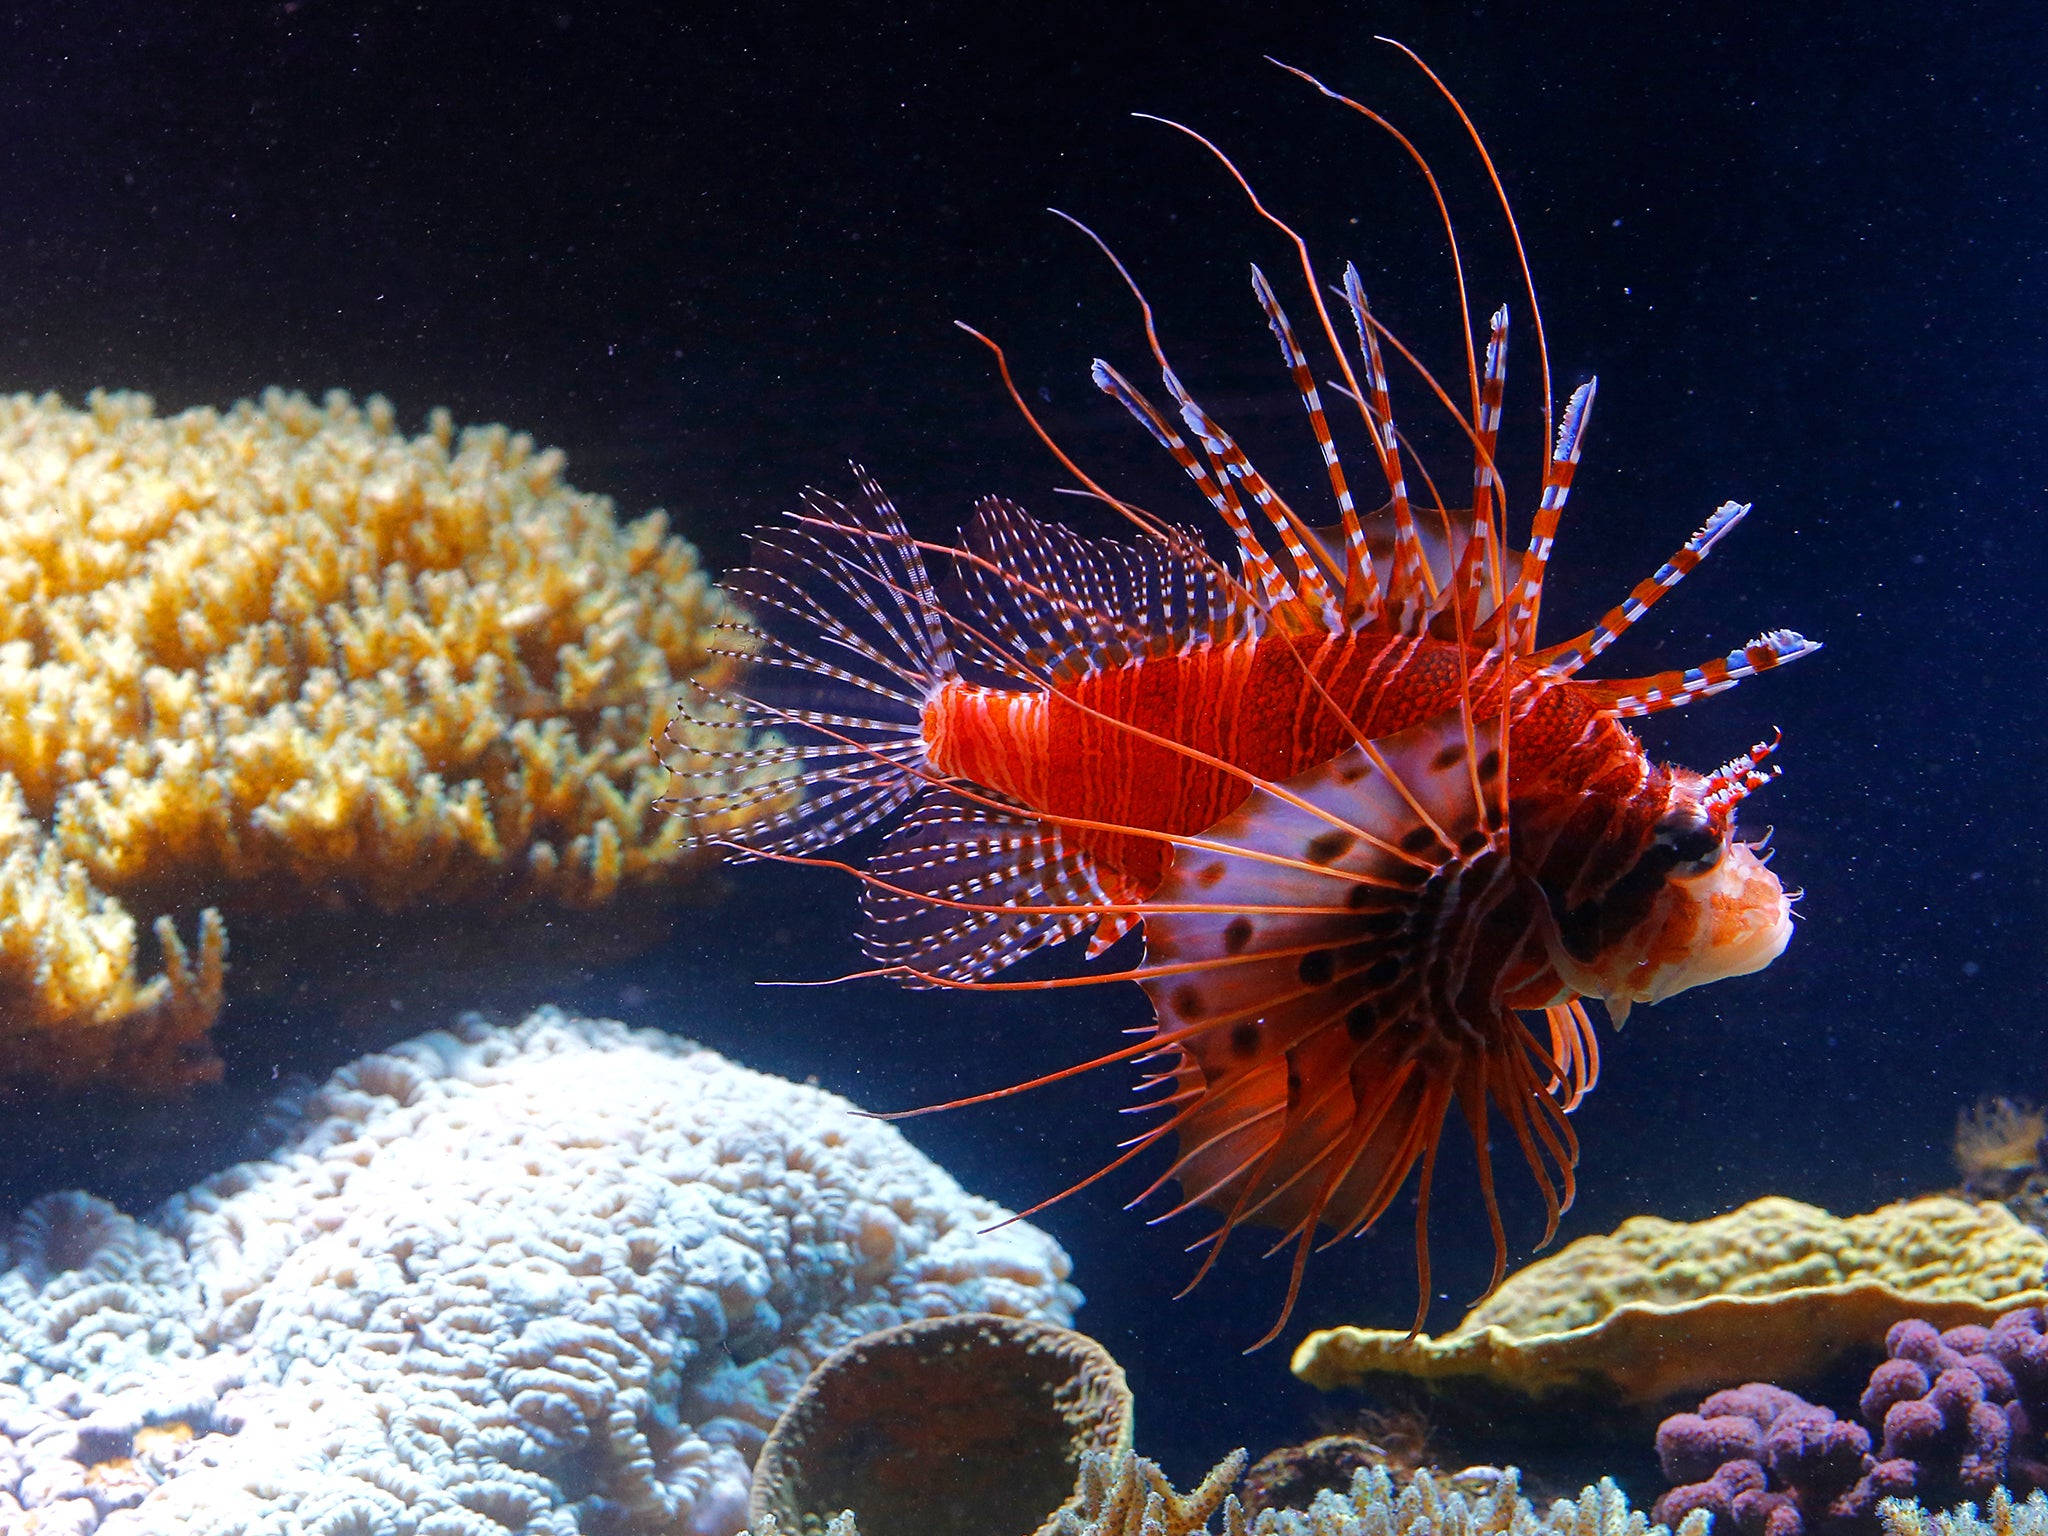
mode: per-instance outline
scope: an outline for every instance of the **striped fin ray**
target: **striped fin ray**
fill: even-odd
[[[1276,530],[1296,576],[1292,581],[1283,576],[1280,584],[1286,595],[1284,608],[1270,610],[1276,618],[1293,609],[1295,628],[1320,627],[1334,631],[1342,627],[1338,599],[1324,578],[1319,559],[1310,555],[1303,536],[1314,537],[1258,471],[1235,439],[1169,374],[1167,383],[1178,393],[1183,421],[1202,439],[1206,453],[1252,500]],[[1253,534],[1253,546],[1241,552],[1247,560],[1269,565],[1275,564]]]
[[[1689,704],[1693,700],[1725,691],[1746,678],[1818,651],[1822,645],[1788,629],[1771,630],[1742,648],[1696,667],[1632,679],[1581,682],[1588,696],[1604,714],[1623,717],[1639,716]]]
[[[1504,599],[1504,580],[1497,518],[1505,513],[1505,490],[1495,460],[1504,400],[1510,317],[1508,307],[1503,303],[1491,317],[1475,432],[1478,440],[1475,452],[1473,508],[1474,539],[1480,541],[1485,552],[1492,605],[1497,611]],[[1479,617],[1479,603],[1472,602],[1472,612]]]
[[[1072,938],[1097,921],[1097,914],[1083,909],[1102,906],[1106,899],[1086,854],[1066,846],[1057,828],[1021,811],[1011,813],[943,791],[933,791],[890,833],[867,868],[881,883],[863,886],[861,950],[880,965],[903,966],[937,981],[972,981],[987,978],[1037,949]],[[920,900],[920,895],[973,905],[978,911]],[[932,985],[914,975],[908,985]]]
[[[738,680],[718,698],[679,701],[678,723],[733,741],[731,750],[678,753],[662,808],[713,824],[741,824],[720,840],[749,851],[792,852],[822,848],[872,827],[914,798],[923,786],[922,713],[925,701],[957,669],[946,621],[919,551],[885,492],[856,468],[860,494],[851,505],[816,491],[806,492],[803,511],[753,536],[753,566],[731,574],[723,585],[750,616],[719,625],[711,650],[736,664]]]
[[[1707,777],[1707,788],[1701,804],[1711,812],[1718,813],[1723,807],[1732,807],[1776,778],[1781,770],[1775,765],[1765,766],[1769,758],[1775,754],[1782,742],[1782,733],[1774,730],[1772,738],[1755,744],[1747,751],[1723,764]]]
[[[1256,263],[1250,269],[1255,295],[1266,315],[1301,399],[1319,449],[1345,536],[1346,559],[1342,568],[1335,567],[1312,532],[1276,497],[1264,503],[1282,544],[1297,567],[1301,589],[1324,602],[1328,627],[1336,631],[1349,626],[1347,615],[1357,611],[1361,620],[1368,616],[1360,573],[1371,570],[1363,532],[1309,364],[1275,292]],[[1337,580],[1342,594],[1341,605],[1325,574]]]
[[[1413,1173],[1422,1168],[1418,1262],[1427,1276],[1426,1215],[1434,1148],[1453,1102],[1484,1143],[1491,1101],[1533,1166],[1553,1214],[1571,1197],[1570,1146],[1555,1099],[1586,1075],[1579,1058],[1564,1067],[1521,1029],[1497,988],[1528,936],[1491,927],[1487,918],[1517,887],[1499,811],[1502,765],[1500,720],[1472,721],[1455,711],[1339,756],[1284,783],[1285,798],[1261,787],[1175,860],[1146,915],[1148,989],[1169,1056],[1182,1148],[1172,1171],[1185,1193],[1176,1211],[1199,1202],[1221,1213],[1204,1270],[1230,1231],[1249,1220],[1280,1227],[1296,1249],[1290,1307],[1317,1229],[1357,1233],[1382,1216]],[[1495,1209],[1490,1173],[1484,1174],[1485,1199]]]
[[[1231,587],[1196,539],[1172,529],[1165,538],[1133,543],[1081,536],[1061,524],[1040,520],[1006,498],[988,497],[977,503],[975,516],[961,532],[962,555],[954,564],[964,612],[974,616],[955,637],[962,656],[1034,687],[1152,656],[1240,638],[1260,629],[1259,613]]]
[[[1638,584],[1624,601],[1603,615],[1592,629],[1538,655],[1535,660],[1557,676],[1571,676],[1608,647],[1646,614],[1651,607],[1696,568],[1720,539],[1750,513],[1752,505],[1730,501],[1722,504],[1699,530],[1652,575]]]
[[[1584,428],[1597,391],[1597,377],[1578,387],[1571,396],[1544,474],[1540,503],[1532,522],[1530,539],[1513,602],[1513,654],[1527,654],[1533,651],[1536,626],[1540,613],[1543,582],[1555,536],[1580,458]]]
[[[1213,474],[1164,416],[1110,364],[1099,358],[1092,363],[1091,376],[1098,387],[1120,403],[1180,463],[1228,527],[1237,546],[1243,572],[1253,584],[1262,607],[1271,612],[1293,602],[1294,595],[1275,564],[1259,542],[1226,474]],[[1183,393],[1167,369],[1171,387],[1179,395]]]
[[[1389,508],[1395,531],[1393,563],[1388,582],[1388,602],[1402,633],[1418,629],[1432,593],[1432,581],[1411,506],[1378,335],[1355,263],[1346,263],[1343,291],[1353,316],[1366,368],[1365,397],[1361,402],[1389,490]]]

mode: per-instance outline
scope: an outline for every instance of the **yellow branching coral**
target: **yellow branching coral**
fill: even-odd
[[[44,840],[16,785],[0,775],[0,1055],[7,1082],[33,1081],[66,1088],[107,1077],[167,1089],[214,1078],[220,1069],[205,1040],[222,1002],[226,933],[218,912],[209,908],[200,919],[200,958],[196,970],[169,917],[159,917],[154,928],[167,972],[139,987],[134,976],[135,922],[115,901],[93,888],[84,868]]]
[[[497,426],[456,431],[443,411],[414,439],[397,433],[390,403],[270,392],[258,403],[158,417],[146,395],[97,392],[80,411],[51,396],[0,398],[0,776],[13,809],[0,884],[0,1022],[11,1036],[71,1039],[78,1023],[173,1007],[186,1022],[219,1006],[220,920],[207,920],[197,972],[171,941],[160,991],[133,981],[131,909],[178,912],[402,911],[426,904],[599,906],[688,862],[684,824],[652,808],[668,777],[648,749],[686,677],[711,678],[706,630],[730,610],[661,512],[621,525],[609,500],[563,483],[563,456]],[[77,1080],[117,1067],[118,1054],[58,1072],[32,1054],[0,1061],[0,1075]]]

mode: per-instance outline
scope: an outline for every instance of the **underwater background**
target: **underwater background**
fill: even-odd
[[[1475,306],[1520,299],[1497,212],[1453,118],[1378,32],[1413,45],[1461,96],[1494,150],[1534,265],[1560,386],[1599,373],[1602,397],[1555,562],[1547,619],[1596,614],[1727,498],[1757,504],[1738,536],[1627,643],[1630,672],[1687,664],[1782,623],[1827,642],[1819,658],[1642,729],[1654,754],[1710,766],[1782,725],[1786,777],[1749,803],[1746,825],[1774,825],[1780,875],[1804,892],[1794,944],[1766,973],[1681,996],[1607,1036],[1602,1085],[1576,1113],[1582,1187],[1563,1240],[1644,1212],[1691,1220],[1773,1192],[1848,1212],[1945,1184],[1956,1111],[1985,1093],[2048,1094],[2040,1037],[2045,949],[2041,528],[2048,277],[2041,19],[2025,7],[1322,4],[954,7],[412,6],[297,1],[241,9],[104,4],[15,15],[0,38],[0,389],[146,389],[165,412],[283,387],[387,394],[410,432],[435,404],[564,447],[575,485],[614,496],[625,516],[662,505],[715,571],[743,560],[745,532],[861,462],[926,536],[941,537],[989,492],[1103,532],[1008,404],[961,318],[1003,341],[1022,387],[1075,458],[1152,506],[1196,509],[1173,469],[1087,381],[1088,360],[1142,356],[1136,314],[1112,272],[1046,205],[1090,222],[1144,282],[1179,371],[1289,487],[1318,470],[1244,272],[1286,252],[1199,149],[1133,111],[1171,116],[1211,135],[1331,264],[1355,257],[1384,319],[1439,360],[1450,353],[1450,293],[1433,210],[1395,145],[1261,60],[1273,53],[1390,114],[1437,164],[1466,244]],[[1027,998],[757,986],[857,968],[851,882],[793,870],[733,870],[652,954],[548,977],[528,998],[687,1034],[749,1065],[895,1110],[1001,1086],[1110,1048],[1151,1014],[1137,990]],[[1286,1282],[1247,1242],[1178,1302],[1199,1219],[1150,1228],[1120,1208],[1151,1176],[1132,1169],[1034,1218],[1072,1252],[1088,1330],[1130,1371],[1146,1450],[1186,1480],[1234,1446],[1283,1444],[1337,1410],[1286,1373],[1285,1350],[1312,1326],[1407,1319],[1415,1281],[1406,1209],[1315,1263],[1285,1339],[1246,1360]],[[233,1158],[262,1151],[270,1095],[438,1023],[366,963],[372,1021],[233,1004],[216,1032],[226,1083],[165,1107],[70,1099],[0,1112],[5,1209],[77,1185],[137,1212]],[[1114,1068],[1025,1097],[914,1122],[911,1139],[970,1189],[1020,1209],[1095,1169],[1122,1133],[1129,1074]],[[1437,1190],[1434,1328],[1447,1328],[1484,1284],[1491,1250],[1455,1137]],[[1533,1189],[1504,1179],[1513,1263],[1541,1229]],[[1511,372],[1506,437],[1530,453],[1530,348]]]

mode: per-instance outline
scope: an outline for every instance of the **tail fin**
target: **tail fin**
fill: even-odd
[[[731,743],[725,749],[688,747],[667,763],[675,780],[662,808],[702,822],[739,826],[721,839],[763,852],[805,852],[829,846],[874,826],[909,802],[925,786],[922,709],[941,683],[957,671],[947,624],[920,552],[884,491],[856,467],[859,495],[852,506],[816,491],[805,492],[804,510],[753,535],[754,566],[731,574],[723,584],[748,617],[722,624],[714,652],[737,663],[738,680],[725,690],[680,700],[669,741],[685,726],[693,739]]]

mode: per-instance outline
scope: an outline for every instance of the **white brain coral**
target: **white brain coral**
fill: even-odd
[[[743,1527],[750,1465],[763,1433],[818,1359],[856,1334],[914,1317],[979,1309],[1066,1323],[1079,1300],[1060,1246],[1024,1222],[986,1231],[1008,1213],[966,1192],[901,1137],[833,1095],[752,1072],[671,1036],[543,1011],[510,1030],[470,1021],[344,1068],[310,1102],[305,1129],[270,1160],[228,1169],[139,1224],[87,1196],[51,1196],[26,1215],[9,1243],[0,1314],[0,1530],[286,1536],[498,1536],[502,1532],[729,1535]]]

